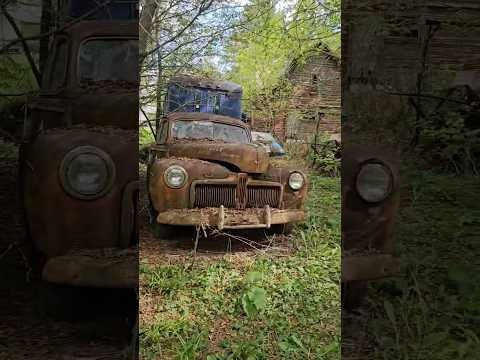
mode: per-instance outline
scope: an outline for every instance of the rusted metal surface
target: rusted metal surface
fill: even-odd
[[[342,259],[342,281],[346,282],[349,281],[360,281],[373,280],[392,276],[398,273],[399,267],[399,260],[388,254],[375,254],[371,255],[367,255],[347,256]]]
[[[236,182],[225,182],[222,180],[217,181],[209,180],[198,180],[193,182],[191,188],[191,204],[195,207],[201,208],[206,207],[218,207],[222,205],[228,208],[236,208],[240,209],[251,208],[260,208],[267,205],[278,208],[281,206],[283,188],[280,183],[254,180],[249,180],[247,174],[243,173],[239,173]]]
[[[252,143],[250,129],[241,121],[233,118],[205,113],[172,113],[162,120],[162,126],[169,130],[162,141],[151,147],[152,156],[148,171],[148,184],[150,201],[158,214],[157,222],[165,224],[189,226],[203,224],[219,228],[264,228],[268,225],[301,221],[303,217],[303,204],[307,189],[306,183],[301,189],[295,191],[289,187],[288,182],[292,169],[275,168],[270,165],[268,155],[262,147]],[[225,124],[241,128],[248,134],[247,141],[240,143],[226,137],[224,141],[201,139],[178,139],[173,136],[172,128],[176,121],[200,121],[198,120]],[[183,187],[173,188],[166,185],[165,172],[172,166],[181,166],[188,176]]]
[[[397,157],[390,148],[367,145],[358,145],[346,140],[342,154],[342,250],[346,253],[375,252],[367,256],[360,256],[354,255],[345,257],[342,264],[342,279],[346,281],[374,279],[393,275],[398,268],[397,260],[390,258],[393,244],[393,231],[400,200],[400,189]],[[391,182],[388,196],[380,202],[367,202],[361,197],[357,188],[357,178],[363,166],[370,163],[381,164],[388,170]]]
[[[379,251],[390,252],[392,247],[393,233],[393,228],[398,210],[400,194],[398,167],[398,162],[390,149],[364,145],[356,145],[346,142],[342,154],[342,246],[345,251],[356,249],[375,249]],[[360,197],[356,188],[356,180],[362,165],[371,160],[380,161],[391,171],[392,179],[392,188],[386,199],[377,203],[368,203]]]
[[[109,248],[120,250],[130,248],[137,243],[136,216],[138,189],[138,53],[133,51],[138,43],[138,23],[134,21],[83,21],[72,25],[55,35],[39,96],[29,100],[29,112],[21,150],[20,171],[26,218],[34,245],[48,260],[43,274],[45,280],[80,286],[101,286],[110,287],[137,286],[138,280],[129,275],[134,273],[137,266],[136,262],[129,261],[110,267],[105,267],[110,258],[93,257],[71,255],[80,251],[96,251]],[[68,171],[79,171],[92,165],[91,160],[106,166],[104,173],[91,175],[93,183],[105,180],[106,188],[92,196],[78,193],[68,185]],[[94,61],[97,51],[113,63],[106,72],[96,67],[103,61]],[[96,161],[86,155],[75,170],[69,167],[73,160],[82,156],[82,150],[98,155]],[[88,50],[86,44],[91,41],[99,41],[98,45]]]
[[[245,130],[248,135],[248,143],[229,143],[222,141],[209,140],[197,141],[190,141],[187,139],[178,140],[173,138],[170,130],[164,144],[158,144],[151,149],[167,157],[190,158],[193,153],[195,158],[213,162],[223,162],[241,171],[249,173],[265,173],[269,165],[269,157],[262,147],[252,142],[249,129],[242,121],[229,117],[204,113],[173,113],[164,119],[171,129],[171,124],[177,121],[206,121],[234,126]]]
[[[126,185],[123,191],[121,210],[121,233],[120,240],[119,244],[121,248],[129,248],[132,244],[132,238],[134,238],[138,235],[135,233],[137,229],[136,223],[137,221],[136,217],[137,215],[136,206],[137,208],[137,200],[139,192],[139,181],[133,181]]]
[[[30,104],[33,136],[41,127],[45,129],[78,124],[91,124],[107,126],[113,126],[126,129],[136,129],[138,125],[138,64],[131,60],[131,68],[123,69],[124,73],[129,74],[130,81],[120,81],[106,80],[101,82],[81,82],[79,78],[79,52],[83,43],[88,40],[113,38],[126,40],[131,39],[133,43],[138,42],[138,22],[121,22],[89,21],[78,23],[68,27],[56,36],[52,44],[50,61],[48,61],[41,89],[40,96],[30,99]],[[59,82],[58,63],[51,62],[61,41],[65,41],[69,49],[66,55],[66,64],[62,81],[56,86],[52,85],[53,81]],[[138,53],[135,58],[138,63]]]
[[[121,250],[117,248],[112,249],[90,250],[85,250],[71,253],[61,256],[51,258],[44,267],[42,277],[45,280],[52,283],[85,287],[108,288],[136,288],[138,283],[138,270],[137,272],[138,253],[136,249],[129,249]]]
[[[86,128],[76,128],[72,129],[58,129],[38,136],[35,142],[25,147],[25,155],[23,185],[25,210],[33,242],[42,253],[48,256],[58,256],[66,253],[72,249],[96,248],[120,246],[123,191],[127,185],[138,178],[136,156],[137,143],[135,134],[125,130],[115,130],[110,134]],[[87,144],[102,149],[109,154],[116,166],[116,173],[113,185],[109,192],[102,197],[91,201],[74,198],[64,190],[59,179],[59,168],[63,159],[70,150]]]
[[[304,220],[304,211],[289,209],[284,210],[278,209],[272,209],[268,206],[261,208],[253,208],[241,210],[229,209],[221,206],[217,208],[175,209],[167,210],[158,214],[157,221],[159,223],[168,225],[189,226],[202,225],[206,227],[212,227],[222,229],[268,228],[272,225],[294,222],[299,222]]]

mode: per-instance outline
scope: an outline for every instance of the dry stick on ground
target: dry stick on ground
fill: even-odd
[[[190,270],[193,269],[196,259],[196,257],[198,246],[199,239],[200,235],[200,230],[204,227],[200,225],[199,224],[196,228],[196,235],[194,245],[192,262],[189,267]]]
[[[274,247],[272,246],[274,235],[271,239],[267,245],[248,239],[240,236],[234,235],[217,230],[216,230],[212,233],[217,236],[225,236],[229,238],[229,239],[233,239],[241,242],[247,245],[253,249],[259,252],[263,252],[276,249],[277,250],[284,250],[283,248],[279,247]],[[257,245],[258,247],[254,246]]]

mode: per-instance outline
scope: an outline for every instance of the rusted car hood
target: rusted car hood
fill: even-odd
[[[241,171],[248,173],[265,173],[269,165],[269,158],[264,148],[255,144],[236,144],[208,141],[190,141],[183,143],[177,143],[169,145],[169,156],[178,157],[184,157],[216,162],[220,164],[228,164],[233,165]]]

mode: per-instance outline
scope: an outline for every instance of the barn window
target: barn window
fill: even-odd
[[[317,86],[318,84],[318,75],[316,74],[312,74],[312,84],[313,86]]]

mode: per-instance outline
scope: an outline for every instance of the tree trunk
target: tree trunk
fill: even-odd
[[[144,55],[146,52],[148,40],[151,35],[153,24],[153,20],[157,11],[158,6],[157,1],[153,0],[144,0],[144,4],[141,13],[139,23],[139,45],[140,63],[140,67],[142,64],[144,59]]]
[[[162,68],[162,63],[160,53],[159,51],[157,55],[158,57],[157,62],[158,70],[157,75],[156,98],[156,107],[155,128],[155,132],[157,135],[159,129],[160,119],[163,115],[163,109],[162,88],[163,90],[162,77],[163,73]]]

